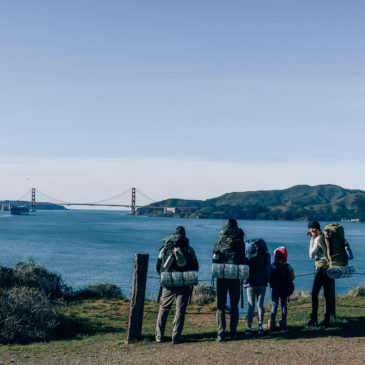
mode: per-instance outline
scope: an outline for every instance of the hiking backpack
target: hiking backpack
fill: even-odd
[[[244,236],[243,232],[240,228],[236,227],[227,227],[221,231],[220,236],[215,245],[213,255],[213,263],[229,264],[233,264],[237,265],[245,263],[245,253],[243,237]]]
[[[246,256],[250,269],[250,273],[248,281],[251,285],[264,285],[268,282],[270,278],[271,266],[270,259],[270,255],[268,251],[266,242],[262,239],[253,239],[246,242]]]
[[[163,245],[160,250],[159,258],[161,259],[161,271],[186,271],[190,269],[192,262],[196,259],[195,255],[189,245],[189,240],[184,236],[177,233],[173,233],[165,238],[163,241]]]
[[[290,268],[288,263],[284,263],[280,264],[273,269],[270,279],[270,284],[273,290],[273,293],[279,297],[287,297],[294,293],[294,284],[292,280],[291,274],[289,270]]]
[[[324,229],[324,238],[326,246],[327,251],[328,261],[329,267],[340,266],[347,266],[348,262],[346,251],[346,241],[344,235],[344,228],[340,224],[337,223],[333,224],[328,224]]]

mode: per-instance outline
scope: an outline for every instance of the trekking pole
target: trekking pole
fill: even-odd
[[[193,287],[193,286],[190,286],[189,297],[188,302],[190,305],[192,301]]]
[[[240,284],[240,289],[241,305],[241,309],[245,308],[244,307],[244,299],[243,286],[243,282],[241,279]]]
[[[156,302],[159,303],[160,303],[160,299],[162,294],[163,288],[160,284],[160,286],[159,291]]]

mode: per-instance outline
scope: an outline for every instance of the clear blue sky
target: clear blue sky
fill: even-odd
[[[123,161],[143,161],[149,157],[152,166],[162,159],[169,159],[166,169],[176,161],[206,161],[219,167],[228,163],[236,164],[232,168],[254,164],[261,167],[266,184],[223,185],[209,192],[210,196],[228,191],[261,188],[284,188],[293,183],[341,183],[335,175],[306,181],[291,179],[298,171],[289,169],[274,183],[263,173],[277,164],[306,168],[311,161],[326,165],[355,163],[352,179],[348,177],[347,187],[362,188],[365,184],[365,176],[358,171],[365,162],[364,136],[365,96],[365,1],[243,1],[172,1],[41,1],[0,1],[0,118],[2,137],[0,168],[7,171],[4,192],[10,192],[15,185],[21,190],[26,174],[16,173],[16,164],[23,159],[48,159],[50,164],[59,160],[75,162],[102,160],[124,169]],[[158,188],[149,193],[149,172],[143,176],[142,167],[136,182],[148,194],[163,197],[163,169],[155,172],[162,177]],[[207,185],[198,190],[196,185],[177,188],[176,195],[192,196],[203,192]],[[29,177],[36,182],[45,181],[38,175]],[[133,180],[124,183],[121,176],[120,191]],[[43,189],[53,192],[51,181]],[[103,189],[110,190],[106,182]]]

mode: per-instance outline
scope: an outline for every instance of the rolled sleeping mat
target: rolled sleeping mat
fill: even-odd
[[[184,285],[188,286],[197,285],[198,283],[198,272],[196,271],[185,271],[187,272],[183,272],[183,275]]]
[[[160,285],[163,286],[172,286],[173,284],[171,272],[161,272],[160,279]]]
[[[212,278],[223,278],[224,276],[224,264],[214,263],[212,265]]]
[[[238,269],[237,265],[231,264],[225,264],[224,267],[224,278],[229,279],[237,279],[238,277]]]
[[[247,280],[249,277],[250,270],[249,269],[249,265],[238,265],[238,270],[239,270],[238,274],[238,278],[243,280]]]
[[[245,265],[225,264],[213,263],[212,266],[212,277],[214,278],[235,279],[247,280],[249,276],[249,265]]]
[[[355,272],[355,268],[352,266],[333,266],[327,270],[327,276],[332,279],[347,278],[353,276],[353,275]]]
[[[162,272],[160,278],[160,285],[163,286],[188,286],[197,285],[198,283],[198,272],[196,271],[188,271],[184,272]]]

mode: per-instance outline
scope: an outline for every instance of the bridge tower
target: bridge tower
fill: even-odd
[[[131,190],[131,215],[135,215],[136,203],[136,188],[133,187]]]
[[[36,194],[36,189],[34,188],[32,188],[31,195],[31,201],[30,210],[31,212],[35,212],[35,208]]]

